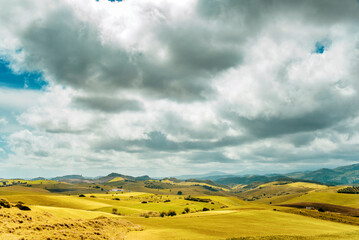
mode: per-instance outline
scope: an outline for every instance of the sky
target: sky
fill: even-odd
[[[146,174],[154,177],[175,176],[185,174],[198,174],[216,171],[239,174],[281,173],[347,165],[357,163],[359,158],[359,0],[337,0],[183,0],[179,1],[167,0],[59,0],[55,1],[37,0],[0,0],[0,178],[72,175],[99,176],[114,172],[137,176]]]

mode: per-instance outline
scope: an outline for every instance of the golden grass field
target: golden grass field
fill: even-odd
[[[25,205],[30,207],[32,211],[21,211],[16,207],[0,209],[0,239],[129,239],[359,239],[359,218],[340,216],[329,213],[320,213],[315,210],[304,211],[277,206],[274,204],[305,202],[317,202],[335,204],[344,206],[357,207],[358,197],[354,195],[336,193],[336,188],[309,183],[292,183],[280,185],[273,183],[260,185],[255,189],[262,194],[266,191],[266,196],[256,201],[245,201],[235,196],[199,195],[193,196],[200,199],[211,199],[206,202],[186,200],[187,195],[177,195],[169,191],[165,194],[142,192],[131,192],[85,193],[83,198],[76,194],[72,195],[48,192],[43,186],[39,187],[12,186],[0,188],[0,199],[5,199],[14,205],[20,201]],[[167,212],[171,210],[176,211],[176,216],[168,216],[160,217],[160,212]],[[290,193],[285,195],[275,195],[284,191]],[[55,184],[52,182],[39,185]],[[188,207],[188,213],[183,211]],[[204,207],[209,211],[203,211]]]

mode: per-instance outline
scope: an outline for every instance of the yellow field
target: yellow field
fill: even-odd
[[[215,189],[218,189],[224,191],[229,191],[229,189],[208,184],[207,183],[197,182],[179,182],[177,183],[170,180],[163,180],[160,182],[165,183],[169,183],[173,185],[182,186],[206,186],[211,187]]]
[[[27,236],[29,233],[36,237],[23,239],[33,239],[50,236],[53,232],[60,233],[63,239],[80,239],[81,233],[88,239],[123,239],[126,235],[126,239],[225,239],[246,237],[248,239],[358,239],[359,226],[357,226],[329,221],[284,211],[283,207],[273,206],[276,200],[280,203],[303,202],[320,202],[355,207],[359,200],[359,196],[336,193],[334,188],[329,188],[322,185],[297,183],[292,183],[284,185],[276,185],[266,184],[258,187],[260,191],[267,189],[271,190],[279,188],[297,189],[301,188],[312,189],[307,193],[296,193],[253,201],[245,201],[233,196],[193,196],[197,199],[210,199],[209,203],[184,199],[188,196],[176,195],[165,195],[142,192],[87,193],[84,198],[77,195],[66,195],[51,193],[45,189],[20,186],[0,187],[0,199],[5,198],[14,204],[19,201],[30,207],[32,211],[21,211],[14,207],[8,209],[0,208],[0,218],[3,217],[2,224],[0,228],[0,239],[20,239],[15,236]],[[36,220],[22,222],[8,222],[12,219],[17,219],[24,214]],[[173,217],[160,217],[160,212],[167,212],[171,210],[175,211],[177,215]],[[91,238],[97,228],[105,229],[98,232],[100,234]],[[65,228],[63,223],[74,224],[72,228]],[[189,213],[184,213],[185,208],[189,208]],[[39,226],[42,230],[38,231],[35,226]],[[21,230],[24,226],[29,230]],[[274,201],[271,206],[268,201]],[[202,211],[205,207],[209,211]],[[117,230],[116,225],[120,226]]]
[[[351,194],[347,194],[332,192],[310,192],[310,193],[302,195],[298,197],[296,197],[282,203],[308,202],[315,202],[326,203],[330,204],[346,206],[350,207],[359,208],[359,195]]]
[[[339,234],[345,232],[359,231],[359,227],[342,224],[319,220],[312,218],[289,214],[271,210],[227,210],[223,211],[218,211],[198,213],[189,215],[182,215],[177,217],[155,218],[127,218],[132,222],[144,226],[144,231],[138,232],[130,232],[127,239],[221,239],[237,237],[254,236],[290,235],[299,236],[313,236],[323,234]]]
[[[113,182],[124,181],[124,178],[120,177],[117,177],[113,179],[108,182]]]
[[[0,184],[4,185],[3,182],[6,182],[7,185],[14,184],[26,184],[31,185],[52,184],[56,184],[60,183],[54,180],[34,180],[36,181],[31,180],[15,179],[0,179]]]

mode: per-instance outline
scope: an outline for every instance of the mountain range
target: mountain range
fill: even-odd
[[[347,184],[355,185],[359,184],[359,164],[355,164],[351,165],[343,166],[332,169],[324,168],[312,171],[295,172],[286,174],[251,175],[237,175],[220,172],[214,172],[198,175],[184,175],[171,178],[175,179],[186,180],[186,179],[209,180],[217,184],[228,185],[232,185],[241,184],[246,185],[255,182],[269,182],[281,180],[298,180],[321,183],[329,185],[349,185]],[[85,177],[81,175],[68,175],[55,177],[50,179],[51,180],[70,182],[96,182],[101,183],[110,181],[116,178],[126,181],[144,181],[153,179],[146,175],[135,177],[117,173],[112,173],[109,175],[95,178]],[[46,178],[39,177],[32,180],[43,180]]]

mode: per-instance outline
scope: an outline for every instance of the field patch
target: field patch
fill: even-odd
[[[221,211],[216,215],[216,211],[205,213],[199,213],[186,215],[182,215],[177,217],[153,218],[127,218],[132,222],[144,226],[144,231],[129,233],[128,239],[222,239],[238,237],[253,236],[284,235],[292,235],[311,236],[323,234],[334,234],[359,230],[359,227],[315,219],[297,215],[275,211],[263,210],[257,210],[237,211],[232,210],[228,211]]]
[[[358,217],[359,217],[359,209],[355,208],[337,205],[322,203],[305,202],[302,202],[298,203],[291,203],[278,205],[281,206],[287,207],[302,208],[311,208],[324,212],[331,212],[338,213],[349,216]]]
[[[324,203],[351,207],[358,208],[359,206],[359,195],[351,194],[343,194],[335,192],[324,192],[321,191],[317,192],[311,192],[307,194],[304,194],[298,197],[292,198],[287,201],[282,202],[282,204],[301,202],[311,202]]]
[[[58,218],[56,213],[48,208],[45,210],[49,210],[55,214],[50,213],[39,208],[34,208],[30,211],[21,211],[15,208],[6,209],[2,208],[0,211],[0,240],[21,239],[31,240],[46,239],[103,239],[107,240],[114,239],[125,239],[126,232],[133,231],[142,230],[141,226],[135,225],[128,221],[123,219],[103,216],[99,216],[95,218],[86,218],[86,213],[83,219]],[[75,210],[73,210],[75,215],[79,213]],[[69,213],[70,209],[66,211]]]

